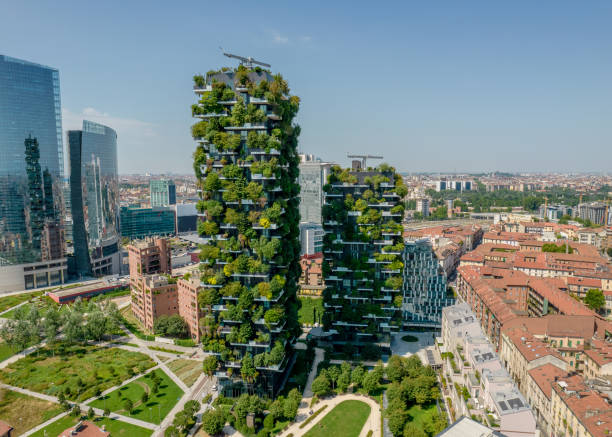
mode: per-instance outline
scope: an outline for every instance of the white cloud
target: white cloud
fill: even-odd
[[[312,41],[312,37],[308,35],[304,35],[299,38],[301,42],[306,43],[308,43]]]
[[[272,31],[272,34],[274,43],[279,44],[288,44],[289,42],[289,38],[283,35],[276,31]]]
[[[148,138],[156,137],[155,125],[151,123],[133,119],[116,117],[91,107],[86,107],[79,114],[65,108],[62,110],[63,124],[64,130],[78,130],[82,129],[82,122],[84,119],[105,125],[113,129],[117,132],[118,142],[124,142],[128,143],[133,142],[140,143],[144,141]]]

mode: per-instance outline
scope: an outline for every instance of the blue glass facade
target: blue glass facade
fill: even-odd
[[[173,210],[169,208],[160,207],[152,208],[133,208],[121,207],[121,236],[131,239],[139,239],[151,236],[163,236],[174,235],[176,231],[175,226],[175,214]]]
[[[59,73],[56,69],[0,55],[0,267],[60,258],[64,250],[61,230],[63,211],[61,180],[63,173],[63,156]]]
[[[405,327],[423,327],[439,329],[441,325],[442,309],[455,303],[455,299],[448,295],[446,277],[439,264],[438,260],[430,242],[427,238],[414,241],[406,241],[402,258],[404,263],[403,274],[404,279],[403,288],[402,318]]]
[[[81,131],[68,131],[68,147],[70,167],[70,199],[73,227],[72,231],[74,242],[74,262],[70,269],[78,276],[92,275],[96,276],[119,273],[119,197],[117,151],[117,136],[115,131],[109,127],[85,120]]]

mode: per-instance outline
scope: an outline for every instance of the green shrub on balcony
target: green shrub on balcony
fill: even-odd
[[[394,276],[387,278],[385,281],[385,287],[391,289],[395,290],[399,290],[402,287],[403,283],[403,279],[399,276]]]
[[[198,224],[197,228],[198,234],[202,236],[202,235],[211,236],[218,234],[219,229],[217,224],[215,222],[211,221],[199,221]]]
[[[200,88],[205,87],[206,84],[204,76],[200,75],[194,75],[193,78],[194,84],[198,87]]]
[[[218,259],[220,255],[220,250],[218,247],[208,244],[206,245],[201,245],[200,248],[199,259],[204,262],[208,262],[211,266]]]
[[[285,309],[280,306],[275,306],[265,312],[264,316],[264,320],[267,326],[269,327],[272,325],[278,324],[285,316]]]

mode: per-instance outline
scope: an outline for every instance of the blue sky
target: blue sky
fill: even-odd
[[[266,61],[283,74],[302,101],[298,122],[302,127],[300,150],[347,165],[346,152],[384,154],[385,160],[403,171],[612,171],[612,1],[424,1],[420,2],[304,1],[215,2],[203,1],[0,1],[0,53],[56,67],[60,70],[65,128],[78,128],[82,117],[107,124],[118,131],[120,172],[191,172],[191,155],[195,146],[189,135],[193,74],[233,63],[217,47]]]

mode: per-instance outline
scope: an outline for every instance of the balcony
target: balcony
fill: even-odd
[[[270,149],[270,151],[268,151],[261,149],[251,149],[250,152],[253,155],[272,155],[279,156],[280,154],[280,152],[276,149]]]
[[[251,124],[253,123],[246,123],[242,126],[229,126],[225,127],[226,132],[227,131],[240,131],[261,130],[267,130],[267,125],[263,123]]]
[[[207,84],[207,85],[202,86],[196,85],[193,86],[193,89],[196,94],[203,94],[204,92],[208,92],[212,91],[212,85]]]

